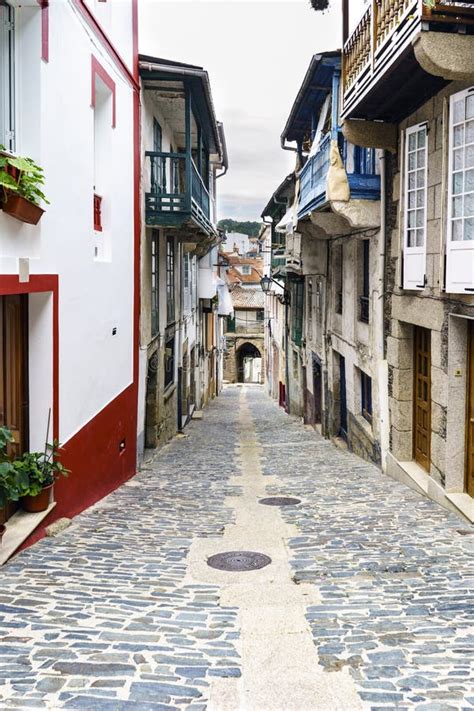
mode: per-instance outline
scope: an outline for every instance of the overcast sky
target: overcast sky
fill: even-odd
[[[218,218],[257,219],[276,187],[292,169],[294,162],[293,154],[280,149],[280,136],[313,54],[339,48],[341,44],[340,0],[332,0],[330,13],[315,13],[305,0],[140,0],[140,52],[160,57],[203,66],[209,73],[217,116],[224,124],[229,154],[230,166],[229,173],[218,181]],[[351,20],[354,24],[362,12],[364,0],[351,0]]]

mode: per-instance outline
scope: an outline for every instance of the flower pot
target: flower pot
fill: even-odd
[[[50,503],[52,491],[54,485],[52,484],[45,487],[35,496],[26,496],[22,497],[22,505],[24,510],[31,513],[36,513],[44,511],[47,509]]]
[[[5,534],[6,530],[6,526],[2,524],[1,526],[0,524],[0,544],[1,546],[3,535]]]
[[[45,211],[43,209],[31,201],[20,195],[5,189],[5,193],[2,206],[5,213],[17,219],[26,223],[36,225]]]

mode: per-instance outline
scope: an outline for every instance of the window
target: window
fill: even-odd
[[[358,243],[359,257],[358,261],[359,265],[359,320],[365,323],[369,323],[370,311],[370,240],[364,240]]]
[[[166,241],[166,286],[167,308],[167,324],[174,322],[175,318],[175,277],[174,266],[175,258],[174,241],[173,237],[168,237]]]
[[[291,283],[291,296],[292,318],[292,323],[291,338],[296,345],[301,345],[303,324],[304,298],[304,280],[298,280]]]
[[[15,148],[15,31],[14,27],[15,11],[9,4],[0,4],[0,144],[4,145],[6,149],[13,152]]]
[[[151,332],[153,338],[159,333],[159,290],[158,286],[159,282],[159,234],[155,229],[152,233],[151,242]]]
[[[235,333],[236,329],[236,323],[235,316],[227,316],[227,322],[226,331],[229,333]]]
[[[166,184],[165,163],[161,157],[154,155],[156,156],[152,156],[151,165],[151,193],[162,193]],[[162,153],[162,130],[158,121],[154,117],[153,122],[153,149],[154,153]]]
[[[454,293],[474,292],[474,86],[467,90],[452,96],[450,106],[449,187],[446,280],[446,291]]]
[[[244,275],[250,275],[251,273],[251,266],[249,265],[241,265],[240,268],[241,274]]]
[[[165,349],[165,363],[164,382],[164,386],[165,390],[172,384],[174,383],[175,375],[175,339],[174,335],[166,340]]]
[[[362,371],[360,371],[361,395],[361,413],[364,418],[370,423],[372,423],[372,382],[371,378]]]
[[[257,310],[256,314],[256,318],[257,322],[262,322],[264,319],[264,311],[262,310]]]
[[[343,245],[335,245],[333,254],[334,276],[334,309],[337,314],[343,314]]]
[[[189,314],[191,311],[191,259],[189,253],[185,253],[183,260],[183,309],[185,313]]]
[[[308,340],[312,342],[313,334],[313,283],[312,279],[308,279],[307,286],[307,298],[306,302],[307,312],[307,319],[306,317],[307,325],[307,332]]]
[[[426,282],[426,237],[427,215],[427,187],[428,137],[426,123],[409,128],[406,132],[405,161],[405,217],[403,267],[403,288],[410,290],[424,290]]]

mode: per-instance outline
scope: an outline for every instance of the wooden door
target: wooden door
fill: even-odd
[[[22,295],[0,296],[0,334],[1,338],[0,353],[0,425],[4,425],[12,431],[15,441],[11,449],[11,454],[20,456],[28,447],[28,360],[27,337],[27,297]]]
[[[314,424],[321,424],[322,420],[322,371],[320,362],[313,356],[313,382],[314,404]]]
[[[468,359],[468,380],[467,403],[467,417],[466,426],[467,430],[466,447],[466,490],[469,495],[474,497],[474,322],[469,322],[468,347],[467,355]]]
[[[348,423],[347,408],[346,376],[345,363],[345,358],[340,354],[339,359],[340,392],[340,427],[339,434],[343,439],[347,440]]]
[[[429,329],[415,327],[414,347],[414,372],[415,376],[414,387],[414,460],[427,471],[430,471],[431,412],[431,335]]]

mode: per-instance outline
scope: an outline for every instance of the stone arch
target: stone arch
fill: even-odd
[[[239,339],[240,343],[236,342],[235,350],[237,381],[242,383],[245,382],[261,382],[262,378],[263,356],[263,342],[253,339]],[[256,360],[260,361],[259,366],[259,370],[255,371],[251,362]],[[257,372],[260,373],[258,377]]]

